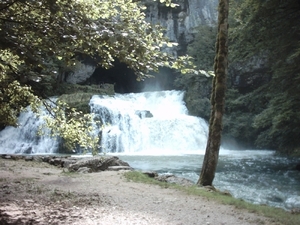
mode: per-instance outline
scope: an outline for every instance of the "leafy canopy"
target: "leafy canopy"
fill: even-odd
[[[97,65],[106,68],[110,68],[116,59],[126,64],[135,71],[139,80],[145,79],[151,71],[157,71],[159,67],[166,66],[172,68],[179,69],[183,72],[196,72],[187,55],[177,58],[163,51],[164,48],[172,48],[178,44],[166,41],[163,29],[157,25],[152,25],[145,21],[145,7],[139,2],[132,0],[2,0],[0,4],[0,90],[0,125],[16,125],[18,114],[30,103],[36,111],[39,103],[43,98],[47,97],[44,90],[51,81],[57,80],[64,67],[74,65],[78,55],[91,57]],[[58,134],[69,140],[68,136],[75,135],[69,130],[76,129],[73,125],[72,129],[56,129]],[[47,122],[50,127],[54,127],[55,122]],[[168,0],[165,5],[175,6]]]

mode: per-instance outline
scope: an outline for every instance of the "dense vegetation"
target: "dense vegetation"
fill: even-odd
[[[298,0],[288,0],[284,1],[278,0],[269,1],[249,0],[245,1],[237,0],[230,3],[230,35],[229,53],[230,61],[229,80],[226,101],[226,116],[224,120],[224,139],[234,139],[238,141],[240,146],[247,148],[259,148],[276,149],[283,153],[299,154],[300,146],[299,138],[300,134],[300,63],[300,28],[299,24],[300,12],[300,4]],[[213,65],[213,61],[207,63],[212,43],[199,38],[191,45],[189,53],[196,57],[197,62],[201,61],[202,66],[207,69],[207,65]],[[201,27],[199,31],[200,35],[211,36],[210,29]]]
[[[53,104],[42,100],[48,97],[49,91],[55,89],[64,72],[72,69],[82,57],[88,57],[96,66],[110,68],[115,60],[125,63],[130,68],[136,72],[137,79],[141,80],[149,76],[148,72],[155,71],[162,66],[179,69],[183,72],[189,72],[194,69],[187,56],[177,58],[161,50],[178,45],[165,40],[163,30],[160,26],[145,22],[144,6],[139,2],[128,0],[34,0],[29,1],[19,0],[2,0],[0,4],[0,99],[0,126],[12,125],[16,126],[18,114],[29,104],[37,112],[39,107],[42,102],[48,110],[47,126],[51,128],[54,135],[58,135],[65,140],[68,148],[74,148],[78,145],[86,147],[96,147],[97,137],[92,141],[88,131],[92,130],[91,121],[91,115],[83,115],[83,113],[70,108],[65,104],[60,102]],[[166,1],[168,6],[174,6],[170,1]]]
[[[175,82],[175,87],[182,90],[186,91],[185,97],[185,101],[190,114],[196,116],[200,116],[208,121],[210,116],[210,99],[212,83],[212,77],[201,76],[193,74],[185,74],[181,76],[178,76]],[[206,25],[202,25],[198,27],[198,29],[193,42],[188,45],[187,51],[190,56],[193,57],[194,63],[199,69],[207,71],[213,70],[214,58],[216,54],[215,49],[217,30],[216,26],[210,27]]]

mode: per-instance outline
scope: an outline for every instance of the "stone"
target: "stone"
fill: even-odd
[[[91,173],[92,172],[91,168],[85,167],[81,167],[76,171],[79,173]]]
[[[128,170],[133,170],[133,168],[129,166],[109,166],[107,169],[107,171],[113,171]]]
[[[42,156],[34,156],[33,159],[33,161],[42,162],[43,162],[43,160]]]
[[[72,164],[76,163],[77,159],[76,161],[76,158],[72,159],[70,158],[66,158],[68,159],[64,159],[62,162],[62,166],[63,168],[67,168]]]
[[[149,118],[153,117],[153,114],[148,110],[138,110],[134,113],[142,119],[145,118]]]
[[[52,158],[54,159],[50,159],[49,164],[56,166],[58,166],[62,167],[63,163],[63,162],[61,158]]]
[[[79,168],[84,167],[90,168],[92,172],[96,172],[103,171],[107,170],[110,166],[128,166],[129,168],[129,164],[128,163],[121,160],[118,157],[114,156],[104,156],[100,157],[84,158],[83,158],[72,164],[70,164],[68,168],[70,172],[76,172]]]
[[[142,173],[146,175],[151,178],[153,178],[158,177],[158,173],[154,171],[143,171]]]
[[[25,158],[25,161],[33,161],[33,158],[35,157],[31,156],[25,156],[24,160]]]

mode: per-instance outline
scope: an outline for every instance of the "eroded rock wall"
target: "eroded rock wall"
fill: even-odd
[[[148,21],[154,24],[160,24],[166,28],[166,36],[172,41],[179,43],[179,47],[175,50],[180,54],[184,54],[186,50],[187,44],[193,41],[196,29],[199,25],[204,25],[215,26],[217,22],[217,10],[218,0],[176,0],[172,2],[178,4],[178,6],[174,8],[168,7],[161,3],[150,0],[146,0],[145,3],[147,7],[146,14],[147,21]]]

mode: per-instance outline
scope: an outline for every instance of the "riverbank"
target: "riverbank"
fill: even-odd
[[[70,173],[63,169],[44,162],[6,159],[0,159],[0,224],[117,224],[164,224],[168,225],[175,224],[250,224],[276,224],[270,219],[230,206],[221,204],[205,197],[189,195],[181,191],[168,188],[162,188],[156,185],[131,182],[127,181],[123,175],[126,171],[107,171],[83,174],[79,173]]]

